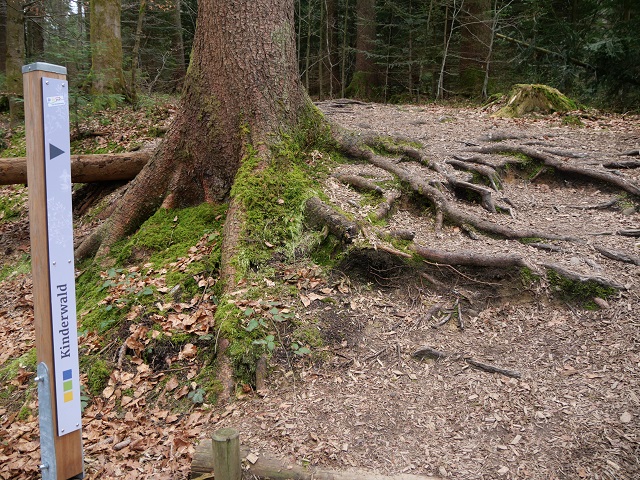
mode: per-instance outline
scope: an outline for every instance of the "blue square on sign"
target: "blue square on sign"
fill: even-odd
[[[71,369],[63,371],[63,379],[64,381],[72,379],[72,370]]]

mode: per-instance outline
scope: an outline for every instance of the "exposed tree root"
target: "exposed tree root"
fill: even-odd
[[[599,246],[595,245],[594,248],[605,257],[618,261],[632,264],[640,266],[640,257],[620,251],[616,250],[605,249],[604,247]]]
[[[306,202],[305,209],[305,213],[308,223],[312,226],[327,226],[330,232],[345,243],[351,243],[360,230],[357,224],[339,213],[329,205],[325,203],[315,196]]]
[[[409,248],[421,257],[431,262],[449,265],[459,265],[479,267],[496,267],[501,268],[524,267],[536,270],[534,266],[529,264],[523,257],[513,254],[487,254],[476,252],[463,251],[449,252],[428,248],[414,244]]]
[[[384,193],[383,189],[372,181],[361,176],[357,175],[350,175],[337,173],[337,174],[332,175],[337,179],[342,182],[353,187],[358,190],[363,191],[376,192],[374,193],[382,194]]]
[[[468,151],[488,154],[505,153],[518,153],[540,162],[545,166],[550,167],[561,173],[585,178],[612,186],[632,194],[636,196],[640,196],[640,187],[627,179],[610,172],[583,167],[565,162],[537,150],[522,146],[492,145],[490,146],[469,148]]]
[[[603,287],[618,290],[626,290],[625,286],[611,280],[598,276],[590,276],[572,271],[560,265],[552,263],[542,263],[541,266],[545,268],[553,271],[562,277],[566,279],[584,284],[590,283],[594,283]]]

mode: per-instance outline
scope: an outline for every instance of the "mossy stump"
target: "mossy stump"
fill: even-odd
[[[512,89],[508,96],[507,104],[496,112],[493,116],[498,117],[520,117],[529,113],[533,113],[548,114],[556,112],[566,112],[576,110],[578,107],[576,103],[567,97],[555,88],[546,85],[536,84],[516,84]]]

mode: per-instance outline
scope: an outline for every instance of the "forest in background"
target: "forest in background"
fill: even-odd
[[[492,95],[506,92],[515,83],[541,83],[550,85],[586,104],[621,111],[638,111],[640,101],[640,3],[629,0],[295,0],[299,71],[304,85],[314,99],[348,97],[381,102],[421,102],[439,99],[487,100]],[[136,103],[139,93],[179,93],[188,63],[198,9],[196,0],[93,0],[85,2],[70,0],[3,0],[0,4],[0,71],[5,72],[2,91],[6,99],[19,98],[22,92],[20,66],[37,60],[66,66],[75,103],[94,102],[100,98],[108,104],[123,99]]]

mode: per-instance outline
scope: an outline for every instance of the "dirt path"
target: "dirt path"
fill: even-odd
[[[329,361],[318,364],[279,362],[265,398],[252,398],[236,403],[218,425],[238,427],[245,443],[259,452],[275,453],[298,463],[345,468],[356,467],[384,473],[428,474],[460,479],[527,478],[634,478],[640,475],[638,418],[640,407],[638,380],[640,353],[636,339],[640,320],[640,267],[605,258],[594,249],[595,244],[640,255],[638,238],[592,234],[640,227],[637,203],[626,211],[577,208],[606,202],[620,193],[573,179],[542,178],[533,182],[514,177],[506,180],[503,193],[515,205],[515,218],[504,215],[500,222],[578,237],[583,243],[558,243],[558,252],[542,251],[514,241],[486,238],[480,243],[446,223],[440,236],[435,235],[433,217],[400,207],[389,227],[413,229],[417,242],[451,251],[478,248],[486,252],[518,252],[535,261],[551,261],[588,275],[599,275],[617,280],[628,288],[603,309],[587,310],[558,299],[549,283],[530,284],[520,276],[497,271],[482,274],[444,266],[433,268],[433,274],[449,287],[440,289],[385,258],[350,258],[344,268],[349,275],[313,291],[322,298],[312,303],[304,315],[318,320],[318,328],[328,343]],[[404,137],[421,141],[429,155],[441,162],[492,135],[542,148],[574,152],[582,162],[620,159],[619,153],[640,145],[639,118],[586,120],[584,128],[562,126],[560,117],[535,120],[492,119],[478,110],[382,105],[337,105],[328,102],[320,106],[332,119],[355,131]],[[363,206],[359,194],[332,179],[326,185],[326,194],[346,211],[363,220],[371,207]],[[452,311],[463,305],[464,330],[452,320],[440,328],[431,328],[442,318],[425,320],[426,311],[439,302]],[[464,361],[464,356],[520,372],[518,379],[474,369]],[[411,355],[423,345],[451,354],[443,360],[418,360]],[[359,165],[344,168],[373,176],[385,175],[373,167]],[[640,170],[625,173],[638,184]],[[466,207],[484,215],[482,208],[470,204]]]

